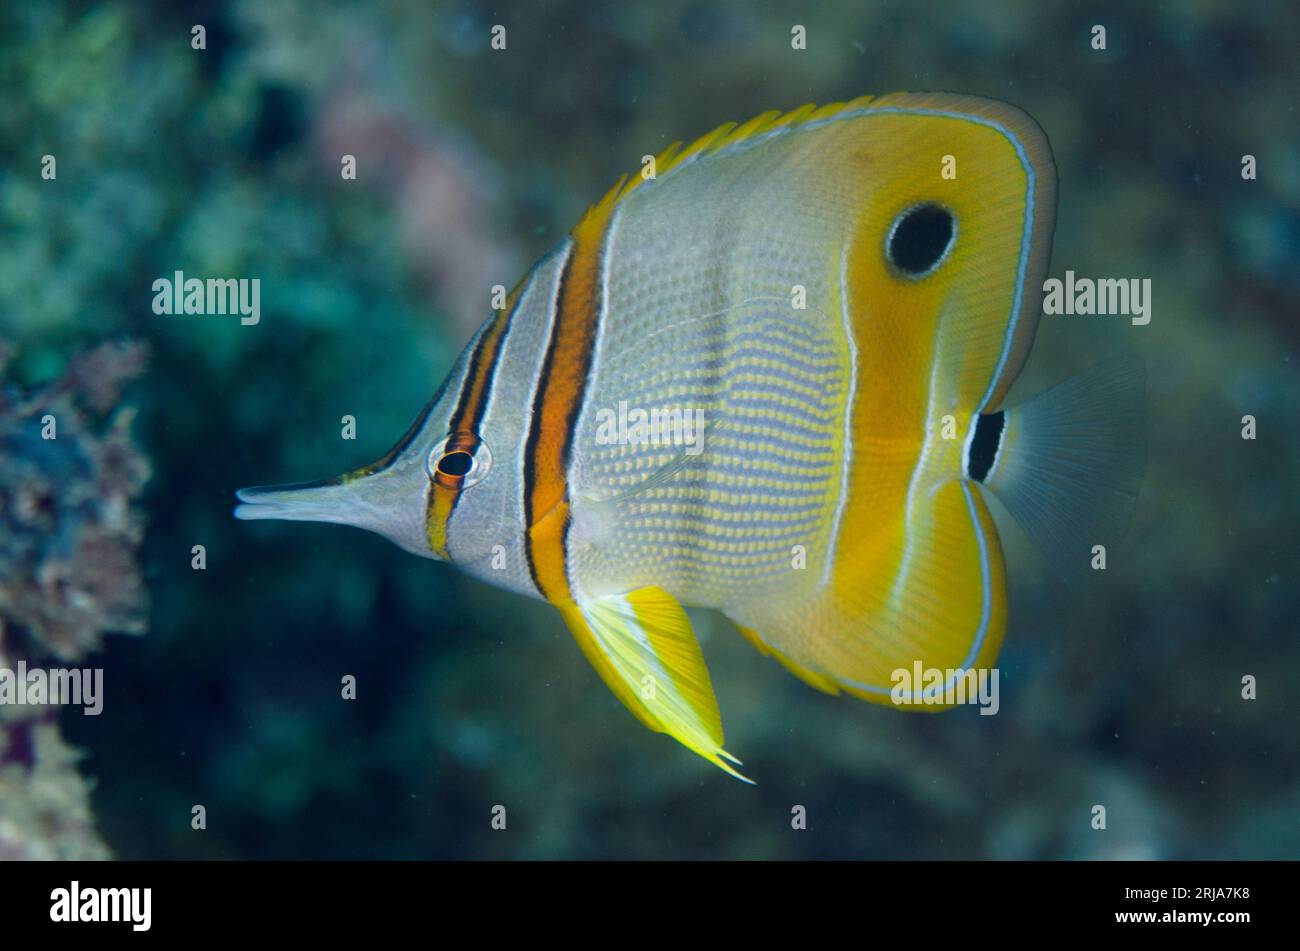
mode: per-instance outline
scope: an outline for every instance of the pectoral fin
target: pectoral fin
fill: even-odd
[[[586,656],[614,693],[649,729],[667,734],[734,777],[750,782],[729,764],[740,762],[724,750],[721,718],[705,663],[688,617],[678,601],[658,587],[653,586],[618,595],[560,606],[561,612]]]

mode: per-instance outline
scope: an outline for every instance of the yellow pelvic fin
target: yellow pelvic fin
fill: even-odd
[[[627,593],[559,606],[581,649],[617,697],[652,731],[665,733],[732,776],[752,782],[731,766],[740,762],[723,749],[721,718],[704,660],[687,615],[678,601],[661,589],[651,586]]]

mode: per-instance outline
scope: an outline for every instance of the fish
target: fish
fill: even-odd
[[[989,670],[997,659],[1008,619],[1007,566],[989,500],[995,498],[1043,551],[1077,573],[1097,545],[1121,534],[1142,482],[1142,361],[1113,360],[1014,406],[1003,405],[1035,338],[1055,219],[1057,175],[1047,136],[1024,111],[999,101],[950,93],[897,93],[761,115],[670,147],[618,183],[524,276],[470,340],[443,383],[394,447],[377,462],[319,482],[239,490],[236,517],[341,523],[376,532],[415,555],[445,561],[493,586],[555,606],[591,666],[635,717],[741,781],[740,760],[727,751],[712,679],[686,607],[721,611],[758,650],[816,689],[910,710],[943,708],[942,697],[896,695],[899,670]]]

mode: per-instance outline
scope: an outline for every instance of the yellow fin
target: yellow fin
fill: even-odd
[[[1055,171],[1046,137],[1032,119],[1016,108],[982,99],[938,94],[896,94],[858,105],[818,110],[777,132],[824,137],[817,155],[826,167],[856,182],[872,166],[890,171],[880,188],[858,188],[859,200],[826,205],[842,209],[848,241],[834,246],[839,306],[850,343],[851,374],[842,445],[845,465],[832,536],[822,554],[822,571],[808,573],[802,586],[724,606],[737,621],[759,633],[766,647],[802,678],[806,673],[866,699],[916,710],[938,709],[929,691],[904,690],[899,671],[980,669],[994,664],[1006,624],[1006,579],[1000,543],[986,505],[985,487],[966,480],[965,453],[976,415],[998,406],[1028,352],[1038,311],[1035,295],[1046,270],[1055,205]],[[963,236],[946,250],[943,266],[921,280],[902,279],[882,247],[891,226],[910,208],[938,204]],[[953,154],[966,172],[950,180],[940,178],[923,157]],[[1029,483],[1013,465],[998,475],[1008,490]],[[860,121],[862,132],[837,124]]]
[[[978,97],[939,93],[894,93],[758,115],[743,123],[727,122],[685,146],[675,142],[655,158],[653,179],[637,174],[623,176],[583,220],[604,223],[617,205],[637,190],[774,139],[804,134],[826,136],[817,153],[826,173],[805,187],[835,211],[825,212],[849,230],[847,267],[841,265],[840,283],[848,292],[840,307],[857,325],[862,403],[873,408],[872,416],[897,419],[900,426],[910,424],[910,413],[895,413],[896,405],[915,406],[919,397],[897,381],[924,381],[934,360],[943,359],[942,400],[967,413],[997,410],[1024,363],[1038,322],[1039,298],[1049,259],[1056,204],[1056,170],[1047,138],[1031,117],[1012,105]],[[961,237],[953,242],[944,267],[924,281],[900,281],[879,249],[900,207],[939,203],[958,222]],[[885,182],[859,193],[860,200],[844,201],[843,181],[874,180],[875,168],[890,170]],[[920,157],[951,155],[963,170],[960,178],[944,179]],[[837,122],[867,120],[863,135],[841,135],[834,132]],[[938,347],[935,315],[942,309],[949,312]]]
[[[810,103],[783,113],[779,110],[764,112],[743,123],[729,122],[722,124],[684,147],[680,141],[674,142],[655,158],[655,176],[658,178],[696,159],[746,140],[781,129],[792,129],[810,121],[822,121],[844,110],[861,108],[876,97],[865,96],[848,102],[829,103],[819,107]],[[641,174],[623,176],[587,214],[595,215],[621,200],[646,180]]]
[[[618,698],[651,730],[666,733],[699,755],[741,781],[752,782],[729,765],[740,762],[724,750],[721,719],[705,662],[687,615],[679,602],[660,588],[651,586],[627,593],[561,606],[561,612],[586,656]]]
[[[901,701],[893,694],[898,670],[911,672],[917,663],[927,670],[976,670],[993,667],[1006,624],[1005,570],[993,524],[978,487],[952,479],[917,494],[909,518],[884,526],[878,538],[852,538],[845,545],[828,586],[802,599],[779,599],[747,605],[736,614],[758,631],[745,631],[797,675],[816,686],[831,685],[868,701],[929,713],[944,708],[928,691],[907,690]]]

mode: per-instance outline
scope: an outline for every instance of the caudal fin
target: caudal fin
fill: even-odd
[[[971,445],[970,471],[1002,503],[1057,570],[1071,576],[1090,565],[1097,544],[1109,551],[1121,541],[1132,515],[1145,470],[1145,363],[1137,356],[1107,361],[1004,412],[998,444],[990,448],[992,455],[986,471],[979,471],[980,446]]]

